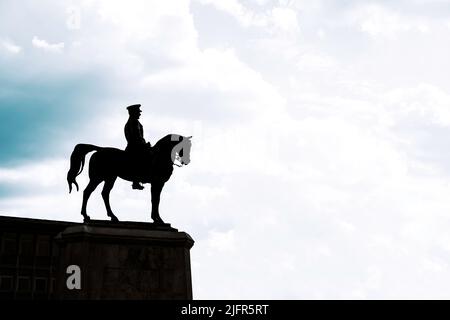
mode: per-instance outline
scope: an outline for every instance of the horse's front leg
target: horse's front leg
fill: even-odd
[[[160,182],[156,182],[151,184],[151,194],[152,208],[151,217],[155,223],[159,224],[163,224],[164,222],[161,218],[159,213],[159,209],[160,197],[162,189],[164,185],[165,184]]]

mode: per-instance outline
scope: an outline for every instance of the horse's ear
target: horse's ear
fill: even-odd
[[[192,136],[187,137],[188,140],[191,140],[192,138]]]

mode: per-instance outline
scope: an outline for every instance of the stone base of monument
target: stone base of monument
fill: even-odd
[[[56,286],[56,298],[64,300],[71,299],[192,299],[192,289],[190,259],[190,250],[194,243],[193,239],[185,232],[180,232],[168,225],[157,225],[149,223],[125,222],[113,223],[105,221],[90,221],[90,223],[68,227],[56,237],[60,252],[59,274]]]

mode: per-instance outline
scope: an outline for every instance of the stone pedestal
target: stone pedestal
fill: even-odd
[[[60,252],[59,274],[57,282],[57,299],[192,299],[192,289],[190,259],[190,249],[194,243],[193,239],[186,233],[169,227],[157,227],[149,223],[93,223],[68,227],[56,237]],[[67,268],[72,265],[78,266],[80,270],[81,289],[68,289],[67,280],[72,274],[67,274]]]

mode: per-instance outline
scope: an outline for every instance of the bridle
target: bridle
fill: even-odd
[[[174,165],[178,166],[179,167],[183,167],[181,166],[186,165],[181,161],[181,157],[177,154],[175,157],[173,164]],[[181,164],[181,165],[174,162],[178,160]]]
[[[177,166],[178,167],[182,167],[184,165],[188,165],[183,162],[182,157],[179,156],[179,153],[175,153],[175,156],[173,162],[172,160],[172,164]],[[185,146],[183,143],[183,147],[180,150],[181,152],[182,150],[184,155],[184,145]],[[193,137],[191,136],[186,138],[190,140]],[[176,163],[175,161],[179,161],[181,164]]]

